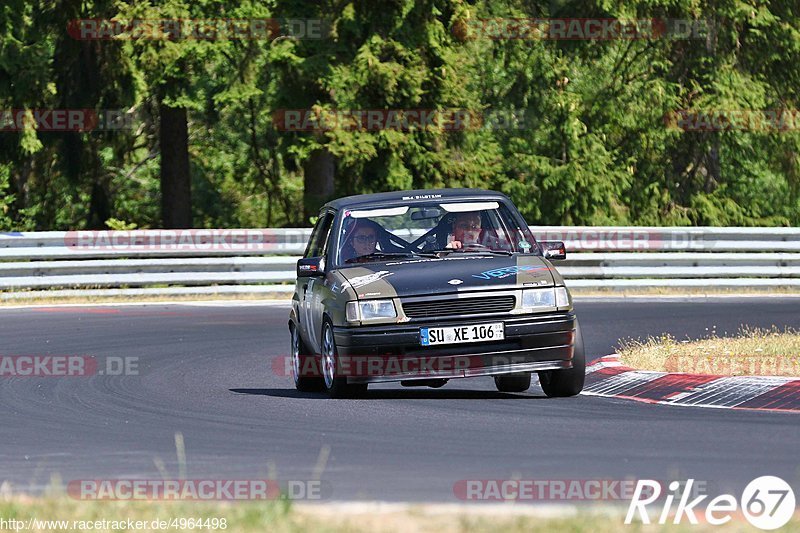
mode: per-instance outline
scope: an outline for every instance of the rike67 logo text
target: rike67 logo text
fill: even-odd
[[[783,479],[773,476],[762,476],[751,481],[745,488],[739,501],[732,494],[722,494],[706,502],[707,495],[698,496],[690,501],[694,480],[690,478],[685,484],[674,480],[668,485],[669,492],[664,499],[653,506],[655,510],[662,507],[656,523],[665,525],[671,516],[673,524],[680,524],[685,520],[697,525],[701,507],[705,504],[704,519],[708,525],[722,525],[730,521],[733,515],[740,511],[749,523],[760,529],[767,530],[777,529],[788,523],[795,511],[795,496],[791,487]],[[648,506],[655,503],[662,495],[662,485],[656,480],[639,480],[625,518],[625,524],[631,524],[636,516],[644,524],[651,524],[651,518]],[[672,508],[675,500],[679,501],[674,512]],[[680,487],[684,487],[683,491],[679,493]]]

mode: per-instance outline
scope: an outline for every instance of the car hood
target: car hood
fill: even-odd
[[[549,262],[539,256],[527,255],[506,256],[454,255],[436,259],[423,258],[372,263],[362,266],[348,266],[339,270],[360,299],[429,295],[482,290],[494,290],[527,287],[545,287],[554,285],[554,279],[560,279]]]

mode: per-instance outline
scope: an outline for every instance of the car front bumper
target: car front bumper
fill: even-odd
[[[334,332],[341,375],[346,375],[349,383],[368,383],[428,379],[445,379],[571,368],[575,333],[575,315],[572,311],[554,313],[490,317],[453,319],[373,326],[335,327]],[[420,329],[425,327],[465,326],[500,321],[504,323],[505,338],[501,341],[425,346],[420,344]]]

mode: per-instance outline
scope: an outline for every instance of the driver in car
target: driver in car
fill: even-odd
[[[453,222],[453,231],[452,238],[445,247],[449,249],[460,249],[468,247],[471,245],[480,245],[481,228],[482,220],[479,212],[463,212],[456,215]]]

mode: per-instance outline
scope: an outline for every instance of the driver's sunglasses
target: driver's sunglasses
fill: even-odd
[[[357,235],[353,237],[355,241],[364,244],[374,243],[377,240],[375,235]]]
[[[460,230],[480,230],[482,225],[474,223],[472,224],[465,223],[459,223],[456,227]]]

